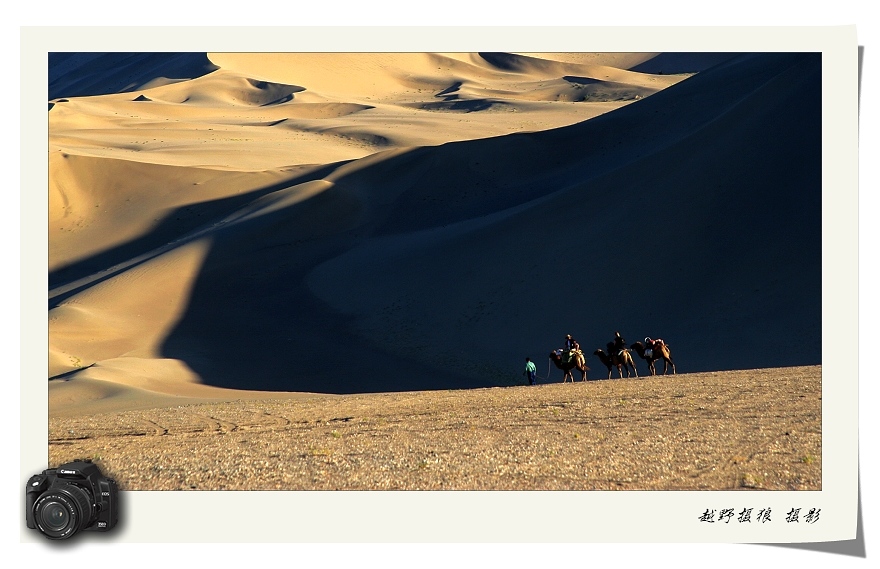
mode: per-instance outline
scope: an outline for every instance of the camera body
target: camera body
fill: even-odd
[[[108,531],[116,525],[118,518],[118,489],[115,480],[103,476],[98,467],[89,460],[76,460],[33,476],[28,480],[26,488],[26,522],[28,528],[37,529],[50,539],[68,539],[80,531]]]

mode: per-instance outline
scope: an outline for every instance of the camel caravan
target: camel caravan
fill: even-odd
[[[612,378],[613,368],[617,369],[619,378],[623,379],[623,372],[626,371],[627,377],[639,377],[631,351],[635,351],[638,356],[646,362],[651,376],[657,374],[655,362],[663,359],[665,376],[670,368],[676,374],[676,369],[672,359],[669,345],[661,339],[653,339],[647,336],[643,342],[639,341],[628,347],[624,339],[619,332],[615,332],[615,338],[606,344],[607,352],[599,348],[592,353],[604,364],[608,371],[608,379]],[[550,359],[558,369],[564,371],[563,384],[570,379],[574,382],[573,370],[578,370],[581,374],[581,380],[586,382],[589,369],[586,364],[586,358],[578,343],[571,335],[566,335],[564,348],[557,349],[550,353]]]

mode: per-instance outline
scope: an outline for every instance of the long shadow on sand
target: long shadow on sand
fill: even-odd
[[[204,202],[174,209],[159,222],[154,229],[138,238],[50,272],[48,277],[50,310],[68,298],[87,288],[110,278],[149,258],[150,251],[156,251],[169,244],[169,235],[175,240],[182,238],[213,220],[219,220],[263,196],[295,185],[322,178],[346,162],[341,162],[328,165],[292,179],[231,197]],[[129,262],[140,257],[141,261],[134,263]]]

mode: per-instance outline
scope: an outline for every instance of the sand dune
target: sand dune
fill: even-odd
[[[819,364],[821,345],[821,57],[817,54],[212,54],[169,59],[170,71],[189,71],[187,80],[161,80],[181,73],[132,65],[124,88],[118,65],[94,60],[89,74],[69,60],[50,90],[50,237],[49,314],[51,399],[57,412],[130,404],[148,394],[216,398],[226,389],[342,393],[509,385],[517,382],[525,355],[542,363],[570,332],[592,353],[620,330],[630,342],[648,335],[666,338],[682,371],[700,371]]]

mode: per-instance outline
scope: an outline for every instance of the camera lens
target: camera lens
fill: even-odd
[[[50,531],[61,531],[71,522],[71,515],[66,507],[59,503],[54,501],[49,501],[41,508],[40,515],[41,520]]]
[[[54,487],[39,497],[34,506],[34,517],[37,526],[42,533],[51,539],[66,539],[74,535],[93,521],[95,514],[95,508],[92,500],[85,490],[73,484],[66,484],[59,487]]]

